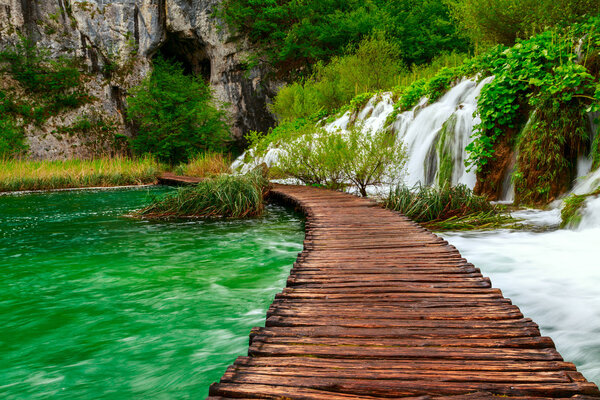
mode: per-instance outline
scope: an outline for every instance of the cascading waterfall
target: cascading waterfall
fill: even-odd
[[[365,133],[390,128],[406,146],[408,153],[408,159],[404,183],[411,187],[418,184],[432,185],[449,180],[453,185],[464,184],[471,188],[475,186],[476,180],[475,171],[467,171],[464,162],[466,158],[466,146],[470,143],[473,128],[480,120],[473,115],[477,106],[477,99],[483,86],[494,78],[486,78],[479,82],[467,79],[461,81],[436,102],[429,105],[425,97],[414,109],[399,114],[391,125],[385,126],[394,110],[394,103],[391,94],[386,93],[372,97],[365,106],[356,113],[349,111],[324,127],[329,131],[346,131],[351,123],[359,125]],[[252,150],[242,155],[232,165],[232,169],[244,173],[263,163],[269,166],[275,165],[282,150],[273,146],[261,157],[255,158]],[[245,162],[246,158],[252,161]]]

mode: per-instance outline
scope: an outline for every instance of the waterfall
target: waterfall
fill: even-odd
[[[486,78],[479,82],[467,78],[461,81],[436,102],[429,104],[425,97],[412,110],[401,113],[390,123],[389,119],[394,111],[394,103],[392,94],[386,93],[374,96],[358,111],[348,111],[332,122],[324,126],[327,131],[346,131],[351,123],[360,125],[365,134],[382,129],[389,129],[405,144],[408,154],[408,159],[404,183],[411,187],[417,184],[435,185],[448,181],[453,185],[464,184],[471,188],[475,187],[476,179],[475,172],[466,170],[464,163],[466,156],[465,147],[470,143],[473,128],[480,120],[474,116],[477,105],[477,99],[483,86],[490,82],[493,78]],[[238,158],[232,165],[232,169],[244,173],[263,163],[269,166],[276,165],[281,150],[272,145],[262,157],[255,158],[252,149]]]

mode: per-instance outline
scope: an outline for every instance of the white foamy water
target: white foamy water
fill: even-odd
[[[553,338],[557,348],[565,359],[575,363],[588,380],[600,383],[600,254],[597,249],[600,232],[600,197],[588,199],[582,212],[582,220],[577,228],[557,230],[560,221],[560,204],[549,210],[525,210],[512,213],[515,217],[524,219],[528,224],[555,229],[543,232],[502,231],[457,233],[447,233],[442,235],[460,250],[463,256],[481,269],[483,274],[490,277],[494,286],[502,289],[505,296],[511,298],[521,309],[524,315],[531,318],[540,325],[542,334]],[[579,194],[587,193],[597,188],[600,177],[599,169],[579,179],[572,192]]]
[[[483,233],[448,233],[443,236],[460,250],[463,256],[482,270],[483,274],[490,277],[494,287],[501,288],[505,296],[512,299],[515,304],[520,307],[524,315],[531,318],[540,325],[542,334],[553,338],[558,350],[566,360],[575,363],[588,380],[600,383],[600,266],[597,248],[600,228],[596,227],[579,231],[561,230],[540,233],[499,231]]]

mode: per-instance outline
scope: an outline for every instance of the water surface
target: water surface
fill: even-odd
[[[163,193],[165,189],[85,191],[0,196],[0,399],[85,398],[197,399],[206,396],[209,384],[219,379],[228,364],[247,351],[249,329],[264,323],[265,312],[275,293],[281,290],[304,237],[303,224],[299,216],[277,206],[269,206],[265,218],[240,221],[207,221],[151,222],[126,219],[122,215],[147,203],[151,197]]]
[[[455,233],[444,234],[445,238],[457,247],[463,256],[482,270],[483,274],[491,278],[493,286],[501,289],[522,311],[524,315],[539,324],[542,335],[549,336],[553,339],[558,350],[566,361],[574,362],[588,380],[600,384],[600,265],[598,247],[600,227],[577,230],[556,230],[541,232],[506,231]],[[533,213],[530,220],[544,222],[552,217],[551,213]]]

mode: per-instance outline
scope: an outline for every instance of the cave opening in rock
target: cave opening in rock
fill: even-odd
[[[184,74],[189,75],[200,76],[209,83],[211,75],[211,61],[207,54],[205,46],[200,39],[194,38],[189,38],[181,37],[175,34],[169,33],[164,43],[159,49],[157,53],[167,60],[178,62],[183,66]]]

